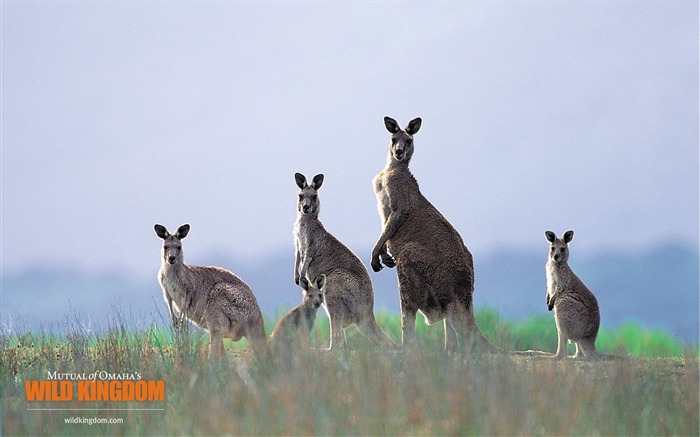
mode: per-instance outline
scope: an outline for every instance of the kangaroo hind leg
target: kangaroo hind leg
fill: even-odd
[[[209,359],[221,358],[225,356],[225,352],[223,340],[223,333],[218,330],[211,330],[210,333]]]

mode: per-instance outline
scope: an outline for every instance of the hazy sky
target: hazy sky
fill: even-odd
[[[365,264],[381,229],[371,179],[385,164],[389,138],[381,119],[388,114],[404,125],[416,115],[424,118],[411,167],[425,195],[458,229],[475,257],[510,247],[547,249],[543,231],[575,229],[577,250],[583,252],[644,250],[669,240],[698,248],[698,2],[273,2],[2,2],[2,272],[17,272],[38,264],[93,270],[124,268],[130,274],[156,275],[161,245],[152,228],[158,222],[172,229],[187,221],[193,226],[185,246],[187,261],[206,264],[206,254],[226,252],[238,257],[259,258],[279,249],[291,251],[296,195],[293,173],[324,174],[321,217],[327,228],[359,254]]]

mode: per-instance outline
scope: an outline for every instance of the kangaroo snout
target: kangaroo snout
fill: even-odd
[[[180,258],[180,251],[177,246],[170,244],[166,243],[164,249],[164,259],[168,264],[173,265],[177,263]]]

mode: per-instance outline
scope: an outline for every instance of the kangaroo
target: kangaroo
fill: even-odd
[[[546,302],[549,310],[554,309],[554,316],[558,334],[558,347],[554,358],[559,359],[568,356],[567,345],[567,339],[576,344],[575,359],[582,355],[586,357],[594,357],[598,355],[595,346],[595,342],[600,324],[600,315],[598,303],[595,296],[568,266],[569,251],[568,244],[573,240],[574,231],[568,230],[560,240],[552,231],[546,231],[545,235],[550,247],[546,270],[547,285]]]
[[[277,322],[269,338],[270,344],[284,346],[290,346],[296,339],[300,340],[304,343],[308,344],[308,336],[314,325],[318,308],[322,305],[324,299],[325,285],[326,279],[325,275],[320,274],[312,284],[304,277],[300,278],[300,285],[303,291],[303,302],[299,305],[288,312]]]
[[[163,225],[155,224],[155,233],[163,240],[161,263],[158,277],[173,325],[177,330],[181,327],[184,319],[188,319],[196,325],[210,333],[209,357],[223,357],[225,353],[223,341],[224,337],[237,341],[244,337],[248,340],[255,355],[260,355],[266,347],[263,316],[253,293],[249,286],[233,273],[220,267],[190,266],[184,262],[181,240],[189,234],[190,224],[181,225],[173,235]]]
[[[386,166],[373,180],[382,227],[382,232],[371,254],[371,266],[376,273],[384,267],[397,267],[397,272],[402,318],[402,343],[411,345],[416,339],[415,327],[417,311],[421,312],[429,325],[444,320],[445,350],[454,351],[459,349],[459,337],[464,337],[467,345],[484,345],[491,350],[496,350],[485,338],[478,327],[473,313],[474,272],[472,255],[464,244],[460,235],[450,223],[421,193],[417,181],[408,167],[414,152],[414,136],[420,129],[422,122],[421,118],[414,118],[403,131],[393,118],[384,117],[385,128],[392,134]]]
[[[317,277],[323,273],[326,278],[324,307],[329,317],[331,334],[329,350],[334,350],[340,343],[344,348],[348,347],[344,329],[354,323],[364,335],[378,346],[395,347],[393,341],[388,337],[377,323],[373,314],[374,296],[371,280],[366,268],[355,254],[327,231],[319,219],[320,204],[318,192],[324,180],[324,176],[318,173],[309,185],[304,175],[296,172],[295,180],[299,190],[297,209],[297,216],[294,227],[295,245],[294,281],[299,285],[301,277]]]

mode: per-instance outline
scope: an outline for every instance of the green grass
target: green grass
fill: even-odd
[[[597,344],[600,351],[628,356],[623,360],[606,361],[552,360],[510,355],[446,355],[443,351],[442,327],[418,323],[419,349],[394,353],[375,349],[352,327],[347,334],[352,350],[333,354],[319,349],[328,345],[328,320],[320,314],[312,340],[314,348],[297,352],[291,357],[273,356],[253,361],[245,351],[245,342],[227,343],[228,355],[224,363],[207,362],[208,336],[195,328],[180,338],[170,328],[154,327],[132,330],[120,323],[101,336],[68,327],[61,334],[47,333],[0,336],[0,392],[3,398],[2,435],[434,435],[525,435],[699,435],[698,346],[684,346],[662,331],[646,331],[631,323],[611,332],[602,331]],[[166,399],[162,402],[28,402],[25,398],[24,380],[47,379],[47,371],[87,373],[101,370],[112,372],[138,372],[145,379],[165,379]],[[556,330],[551,317],[529,319],[517,324],[503,320],[492,310],[477,311],[478,324],[490,340],[504,349],[532,349],[552,351],[556,348]],[[64,419],[73,416],[123,419],[123,424],[97,425],[66,425]],[[400,339],[400,317],[379,312],[378,321],[393,339]],[[93,408],[147,408],[163,409],[158,411],[97,411]],[[86,411],[30,411],[34,408],[90,408]]]
[[[557,343],[557,332],[552,315],[531,317],[519,322],[512,322],[505,320],[494,310],[487,308],[481,308],[476,311],[477,323],[485,336],[493,343],[506,350],[538,350],[556,353]],[[698,355],[698,345],[686,345],[673,338],[670,334],[662,330],[646,330],[637,324],[630,322],[615,330],[601,328],[596,343],[599,352],[609,354],[628,355],[638,357],[682,357],[689,353]],[[442,323],[428,326],[420,315],[417,319],[417,331],[420,344],[424,347],[442,348],[444,342],[444,335]],[[379,323],[388,335],[397,342],[401,340],[401,323],[399,315],[380,311],[376,316]],[[326,345],[329,338],[329,327],[327,318],[318,316],[315,336],[319,342]],[[363,347],[368,343],[354,326],[348,329],[348,340],[353,348]],[[575,350],[574,344],[569,344],[569,354],[573,354]]]

